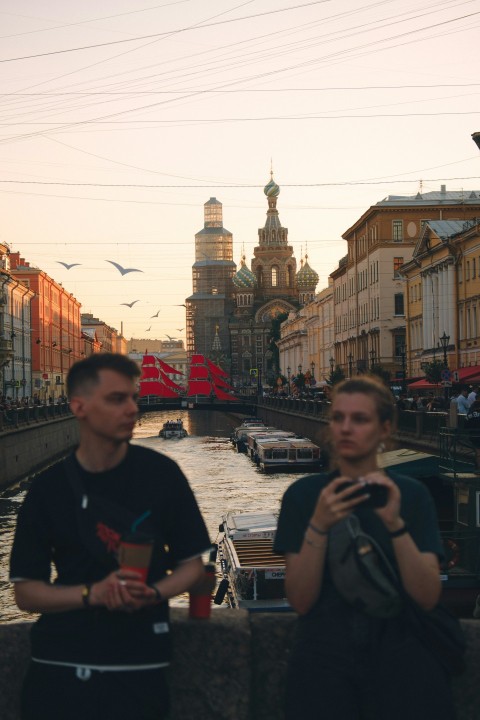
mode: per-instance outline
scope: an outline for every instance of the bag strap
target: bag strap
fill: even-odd
[[[85,513],[88,508],[88,495],[80,474],[73,453],[63,460],[67,478],[74,495],[75,503],[75,511],[80,537],[84,545],[96,561],[107,567],[111,570],[112,566],[111,559],[105,554],[100,552],[98,547],[88,528]]]

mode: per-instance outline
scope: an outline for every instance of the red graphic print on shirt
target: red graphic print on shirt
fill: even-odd
[[[120,543],[121,535],[117,532],[101,522],[98,522],[96,528],[97,532],[97,536],[105,545],[108,553],[113,553],[117,551]]]

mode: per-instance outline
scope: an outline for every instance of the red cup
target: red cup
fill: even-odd
[[[151,538],[137,534],[125,537],[120,543],[118,557],[120,568],[124,570],[130,570],[139,573],[143,582],[146,582],[148,574],[153,547],[153,542]]]
[[[212,564],[207,564],[204,569],[204,576],[189,590],[189,617],[193,619],[209,619],[211,613],[212,593],[214,589],[216,580],[215,577],[215,566]]]

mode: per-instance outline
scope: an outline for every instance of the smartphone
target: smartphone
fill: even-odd
[[[388,496],[388,489],[386,486],[375,484],[359,484],[359,485],[358,490],[350,495],[350,499],[354,499],[363,495],[369,494],[369,497],[364,501],[357,507],[363,507],[378,508],[383,507],[387,504]],[[356,485],[359,483],[353,482],[345,482],[337,488],[336,492],[339,492],[352,485]]]

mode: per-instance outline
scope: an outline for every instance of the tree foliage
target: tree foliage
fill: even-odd
[[[337,366],[331,369],[329,377],[327,380],[328,386],[332,387],[342,381],[346,378],[346,376],[342,368],[337,365]]]
[[[424,367],[425,376],[427,381],[433,384],[438,385],[442,378],[442,372],[445,368],[444,363],[441,361],[435,360],[426,364]]]

